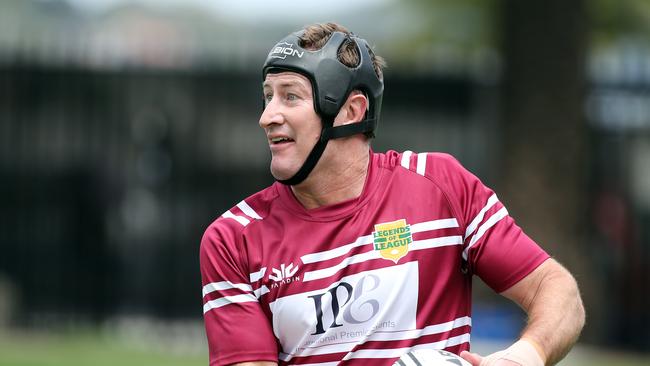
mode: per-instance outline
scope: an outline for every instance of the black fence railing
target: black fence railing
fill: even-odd
[[[101,71],[17,65],[0,68],[0,274],[13,283],[17,313],[11,317],[16,325],[37,325],[44,319],[68,319],[94,322],[119,313],[147,314],[168,318],[201,316],[198,246],[204,229],[211,221],[240,200],[271,183],[266,143],[257,123],[261,107],[258,73],[201,72]],[[487,155],[477,150],[483,125],[475,122],[475,88],[469,80],[389,75],[377,147],[451,151],[480,168]],[[457,144],[449,136],[462,136],[474,143]]]

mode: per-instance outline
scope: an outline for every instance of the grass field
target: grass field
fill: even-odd
[[[95,332],[86,331],[64,334],[0,333],[0,366],[146,366],[189,366],[200,365],[204,366],[208,365],[207,352],[202,341],[197,347],[174,347],[170,338],[162,337],[160,343],[152,343],[151,339],[156,339],[161,335],[154,335],[147,340],[128,337],[120,339]],[[560,365],[567,366],[650,366],[650,355],[634,355],[602,350],[597,348],[579,345]],[[491,346],[477,344],[476,352]],[[187,338],[176,343],[187,343]]]
[[[601,350],[591,347],[578,346],[569,356],[558,365],[567,366],[645,366],[650,365],[650,355],[647,354],[643,355]]]
[[[90,332],[78,334],[49,335],[41,334],[0,334],[0,365],[5,366],[146,366],[190,366],[199,365],[204,366],[208,365],[207,349],[203,352],[187,352],[168,347],[151,346],[148,341],[143,343],[132,340],[120,340]]]
[[[558,365],[563,366],[646,366],[650,365],[650,352],[642,355],[614,351],[588,345],[578,344],[572,350]],[[472,350],[482,354],[487,354],[507,347],[507,344],[486,342],[479,340],[472,340]]]

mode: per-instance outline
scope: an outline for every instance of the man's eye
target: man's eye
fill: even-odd
[[[287,94],[287,99],[291,101],[297,100],[298,98],[298,96],[294,94]]]
[[[266,102],[270,102],[272,99],[273,95],[271,94],[265,94],[264,97],[264,99]]]

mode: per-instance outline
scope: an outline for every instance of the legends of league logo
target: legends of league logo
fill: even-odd
[[[380,255],[385,259],[391,260],[396,263],[409,252],[409,244],[413,242],[412,238],[410,225],[407,224],[405,218],[391,222],[378,224],[375,225],[375,230],[373,233],[373,238],[374,250],[379,251]]]

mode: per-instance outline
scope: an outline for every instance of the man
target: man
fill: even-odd
[[[383,89],[382,62],[364,41],[337,24],[316,24],[285,38],[272,48],[263,69],[264,109],[259,122],[267,137],[272,156],[270,170],[278,182],[235,205],[207,228],[201,243],[204,315],[212,365],[347,364],[391,365],[412,348],[436,348],[459,354],[474,365],[537,365],[557,363],[576,341],[585,317],[576,283],[570,274],[519,229],[495,194],[449,155],[437,153],[374,153],[369,145],[379,117]],[[520,340],[507,349],[485,357],[467,352],[470,344],[472,275],[477,275],[492,288],[520,305],[530,318]]]

